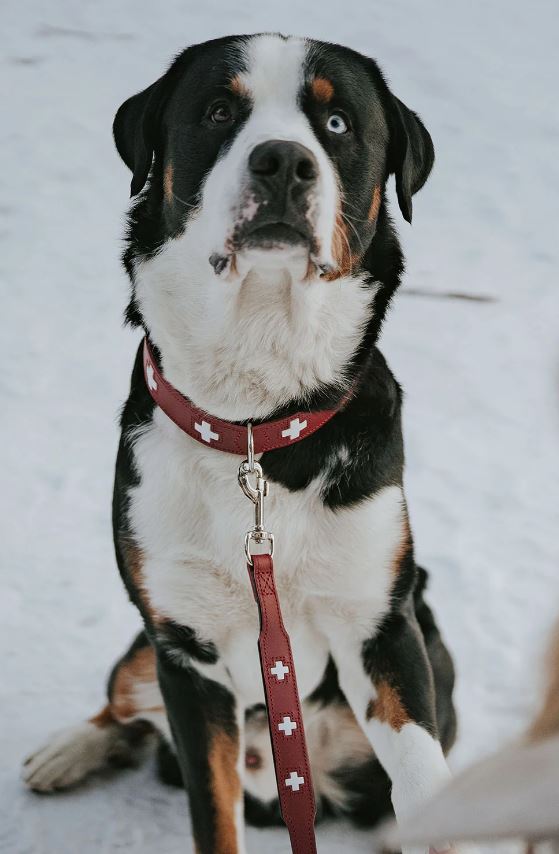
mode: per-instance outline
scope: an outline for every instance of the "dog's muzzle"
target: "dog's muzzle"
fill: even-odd
[[[318,181],[318,164],[314,154],[300,143],[281,140],[269,140],[255,146],[248,159],[249,193],[255,212],[253,217],[241,223],[235,236],[237,245],[249,248],[270,248],[281,245],[307,245],[312,249],[313,237],[313,226],[309,214],[312,207],[312,197]]]

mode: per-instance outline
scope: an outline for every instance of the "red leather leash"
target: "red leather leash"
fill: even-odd
[[[260,629],[258,645],[278,794],[281,813],[289,832],[293,854],[316,854],[314,824],[316,812],[311,772],[307,751],[304,727],[289,636],[284,626],[273,571],[274,537],[264,526],[264,500],[268,493],[268,486],[259,463],[255,461],[252,427],[248,424],[247,459],[239,466],[238,479],[242,490],[255,505],[255,524],[246,534],[245,547],[247,566],[260,616]],[[259,547],[266,546],[270,552],[254,554],[250,551],[252,542]]]
[[[316,854],[316,844],[314,831],[315,811],[314,793],[294,666],[289,637],[284,626],[274,579],[272,558],[270,554],[252,555],[252,564],[247,565],[260,615],[260,633],[258,643],[276,777],[281,813],[289,832],[293,854]]]

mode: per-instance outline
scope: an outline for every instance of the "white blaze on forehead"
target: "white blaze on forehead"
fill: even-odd
[[[303,83],[304,65],[307,50],[306,43],[303,39],[294,38],[284,39],[278,36],[265,35],[256,37],[247,43],[245,51],[248,72],[241,76],[243,82],[251,93],[255,110],[268,106],[297,109],[298,94]]]
[[[338,206],[338,181],[333,165],[314,132],[300,104],[300,94],[305,82],[305,66],[308,44],[304,39],[265,35],[249,38],[242,47],[245,71],[238,75],[239,81],[250,95],[251,113],[229,148],[217,161],[208,176],[204,187],[201,215],[194,227],[199,232],[200,246],[204,245],[209,235],[211,242],[207,253],[227,254],[230,236],[239,222],[253,218],[257,211],[248,193],[248,160],[251,152],[259,143],[276,139],[297,142],[309,149],[314,155],[318,164],[318,177],[307,215],[312,221],[319,250],[319,263],[332,264],[332,240]],[[302,268],[303,274],[307,268],[305,263]]]

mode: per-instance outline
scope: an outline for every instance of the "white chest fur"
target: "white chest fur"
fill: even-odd
[[[263,700],[257,650],[258,618],[244,560],[243,535],[252,524],[253,509],[236,482],[239,457],[209,449],[182,433],[159,409],[151,426],[136,439],[133,449],[141,483],[131,491],[130,521],[135,539],[143,554],[143,583],[153,609],[162,616],[194,629],[202,640],[215,642],[220,656],[218,664],[206,667],[214,678],[234,683],[235,692],[245,698],[246,705]],[[320,497],[321,479],[314,480],[306,489],[294,493],[272,482],[266,505],[267,525],[276,538],[275,573],[286,627],[291,636],[301,695],[306,696],[318,683],[326,666],[330,637],[340,623],[351,624],[363,639],[371,635],[388,605],[394,558],[401,544],[405,523],[404,499],[400,487],[388,487],[355,507],[335,510],[325,507]]]

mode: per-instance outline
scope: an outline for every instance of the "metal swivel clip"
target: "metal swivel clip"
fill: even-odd
[[[270,555],[273,555],[274,547],[274,539],[273,534],[265,530],[264,523],[264,500],[268,493],[268,483],[263,476],[262,466],[254,460],[254,444],[252,426],[249,422],[247,426],[248,438],[247,459],[240,465],[238,473],[238,481],[244,493],[253,503],[255,507],[255,524],[245,535],[245,550],[247,561],[252,567],[253,563],[250,548],[252,542],[258,545],[269,543]]]

